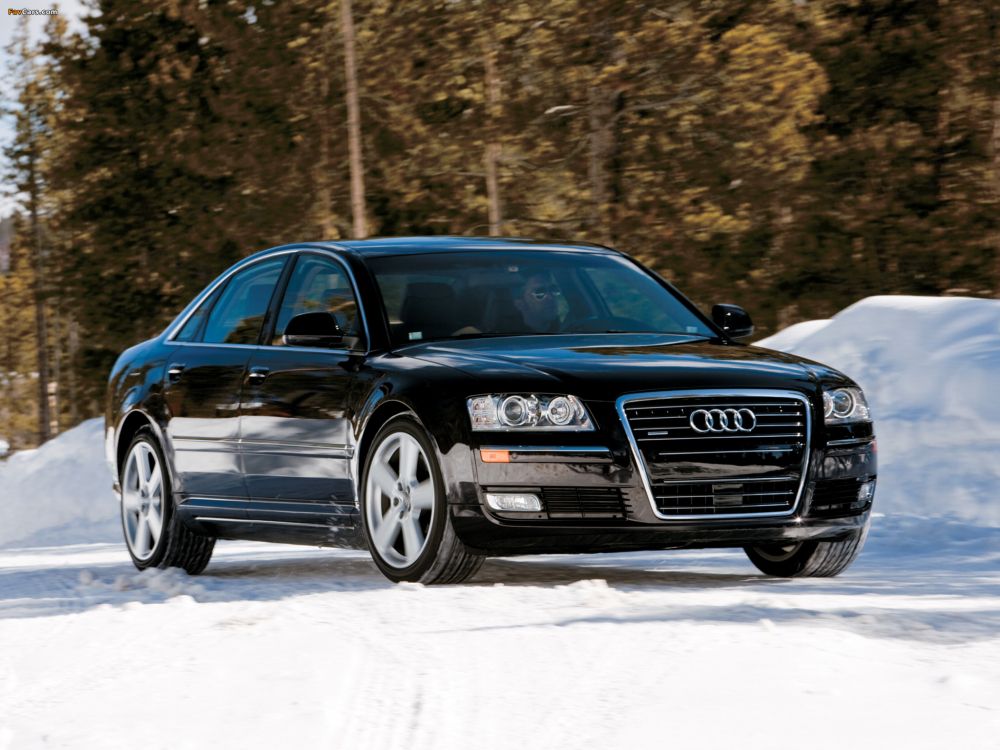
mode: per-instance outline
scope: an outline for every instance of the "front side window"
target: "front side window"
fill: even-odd
[[[368,260],[384,301],[393,347],[424,340],[485,336],[503,336],[569,333],[658,333],[715,336],[711,329],[663,284],[631,262],[618,255],[564,251],[472,251],[379,257]]]
[[[235,274],[227,283],[209,314],[202,339],[206,343],[243,344],[257,344],[260,330],[276,285],[281,274],[285,259],[279,258],[258,263]]]
[[[296,315],[312,312],[329,312],[335,317],[339,326],[344,333],[344,348],[355,348],[361,339],[361,321],[358,306],[350,280],[343,266],[332,259],[310,254],[303,254],[298,260],[289,280],[278,314],[271,344],[278,346],[283,345],[282,337],[289,322]]]

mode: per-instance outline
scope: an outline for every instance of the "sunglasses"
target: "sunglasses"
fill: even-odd
[[[542,287],[529,291],[529,294],[537,300],[544,300],[547,296],[558,297],[562,295],[561,291],[558,287],[552,286],[547,287]]]

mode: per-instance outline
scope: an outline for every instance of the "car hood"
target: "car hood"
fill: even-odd
[[[564,390],[589,399],[612,400],[623,393],[682,388],[783,388],[804,391],[815,391],[817,379],[815,364],[792,355],[751,346],[727,344],[679,335],[649,334],[591,334],[505,337],[443,341],[407,346],[404,352],[408,356],[455,368],[475,377],[483,392],[494,387],[509,391],[515,388]]]

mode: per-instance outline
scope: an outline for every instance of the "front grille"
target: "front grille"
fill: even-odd
[[[848,479],[818,480],[815,486],[810,510],[812,514],[826,516],[848,515],[862,510],[867,502],[858,502],[858,495],[862,480],[857,478]]]
[[[541,488],[541,498],[548,516],[554,519],[579,518],[625,518],[624,502],[620,488],[556,487]]]
[[[781,390],[717,394],[712,392],[647,394],[620,399],[619,410],[645,477],[653,508],[663,518],[702,518],[789,514],[797,505],[810,435],[809,403],[802,397]],[[744,423],[744,431],[698,432],[691,423],[692,413],[701,410],[751,410],[755,418]],[[706,424],[696,416],[694,425],[704,430]]]
[[[786,511],[793,507],[799,484],[797,479],[752,480],[728,479],[716,481],[686,482],[670,482],[654,486],[654,501],[660,513],[666,515],[714,515],[736,513],[778,512]]]

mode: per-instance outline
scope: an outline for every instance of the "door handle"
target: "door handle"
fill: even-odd
[[[247,380],[248,384],[255,385],[259,385],[266,379],[270,372],[269,368],[263,367],[253,367],[248,371]]]
[[[182,364],[174,364],[169,367],[167,371],[167,375],[169,382],[177,382],[180,378],[186,366]]]

